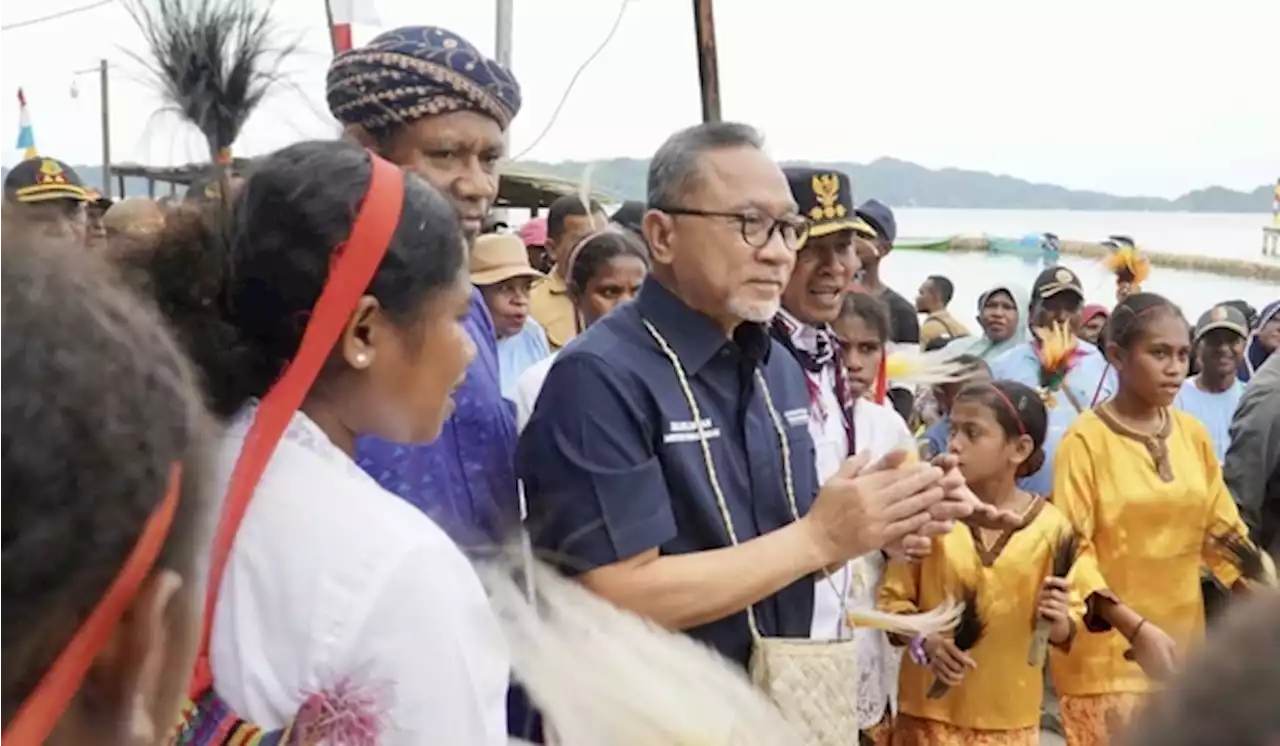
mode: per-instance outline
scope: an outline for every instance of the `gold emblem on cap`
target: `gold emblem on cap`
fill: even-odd
[[[846,207],[838,203],[840,187],[839,175],[831,173],[815,174],[812,178],[811,183],[818,205],[809,211],[810,218],[816,221],[826,219],[843,218],[847,213]]]
[[[1067,284],[1072,283],[1074,279],[1073,274],[1068,270],[1064,268],[1059,268],[1055,274],[1055,279],[1058,283]]]
[[[53,184],[66,183],[66,179],[64,170],[58,162],[52,159],[43,159],[39,169],[40,173],[37,179],[38,184]]]
[[[1213,308],[1210,316],[1212,321],[1219,322],[1228,319],[1228,312],[1226,308],[1222,306],[1218,306]]]

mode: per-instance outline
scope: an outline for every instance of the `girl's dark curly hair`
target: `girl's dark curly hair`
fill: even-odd
[[[128,258],[135,281],[148,290],[171,323],[201,373],[212,411],[223,419],[232,415],[250,398],[263,396],[296,353],[311,311],[327,279],[335,249],[346,240],[362,204],[372,172],[371,154],[350,142],[316,141],[294,144],[255,162],[228,210],[220,204],[188,205],[171,214],[157,248]],[[406,174],[400,223],[367,292],[377,298],[384,312],[412,327],[435,292],[454,285],[466,269],[466,249],[454,208],[435,189],[416,176]]]
[[[172,464],[182,464],[184,480],[176,514],[157,565],[191,579],[203,513],[200,489],[205,472],[202,456],[207,450],[207,424],[190,367],[157,314],[123,286],[116,274],[78,247],[29,236],[24,242],[5,243],[3,266],[3,715],[5,726],[105,593],[166,491]],[[193,593],[199,582],[186,583]]]

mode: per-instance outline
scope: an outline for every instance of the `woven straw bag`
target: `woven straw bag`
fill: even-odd
[[[818,640],[760,637],[755,640],[749,668],[752,681],[773,701],[782,713],[805,737],[804,743],[810,746],[843,746],[855,742],[859,728],[856,684],[858,680],[856,643],[852,640]]]
[[[769,637],[761,636],[753,606],[745,610],[753,642],[749,665],[750,679],[773,701],[783,715],[804,737],[805,746],[844,746],[857,740],[859,729],[857,698],[857,649],[854,639],[833,640]],[[675,352],[652,324],[645,320],[645,326],[672,364],[695,423],[709,480],[730,542],[735,546],[739,543],[729,510],[719,483],[701,413],[683,368]],[[786,496],[793,520],[799,520],[798,507],[795,497],[790,452],[784,428],[762,374],[757,369],[755,377],[779,440],[783,461]],[[841,619],[847,611],[846,592],[842,597]]]

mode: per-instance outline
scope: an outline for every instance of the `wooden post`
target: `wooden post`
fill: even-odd
[[[719,122],[721,118],[720,100],[718,80],[718,71],[712,0],[694,0],[695,26],[698,48],[698,63],[701,91],[702,119],[704,123]]]
[[[109,67],[107,59],[102,59],[99,64],[102,153],[102,174],[103,196],[110,199],[112,196],[110,133],[109,84]]]

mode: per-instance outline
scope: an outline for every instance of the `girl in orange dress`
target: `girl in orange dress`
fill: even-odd
[[[967,651],[958,630],[955,640],[939,635],[910,641],[900,675],[899,712],[891,739],[895,746],[947,746],[951,744],[988,744],[992,746],[1033,746],[1038,743],[1043,683],[1043,656],[1028,662],[1038,620],[1046,620],[1051,645],[1063,648],[1071,646],[1084,604],[1074,603],[1068,580],[1053,571],[1055,553],[1074,536],[1070,522],[1042,497],[1019,490],[1016,480],[1041,468],[1048,413],[1038,392],[1012,381],[971,384],[958,393],[951,411],[949,451],[956,455],[969,488],[983,501],[1024,516],[1021,527],[1000,532],[961,526],[934,541],[933,552],[920,563],[891,562],[879,593],[879,608],[893,613],[912,613],[936,607],[950,598],[964,597],[974,602],[984,631]],[[930,691],[936,681],[950,687],[941,697]]]
[[[1204,624],[1200,569],[1206,565],[1228,589],[1241,581],[1241,570],[1222,546],[1231,539],[1247,544],[1246,531],[1224,482],[1214,448],[1204,426],[1192,416],[1169,407],[1187,374],[1190,351],[1189,328],[1179,309],[1160,295],[1135,292],[1116,306],[1107,326],[1107,357],[1118,373],[1118,391],[1112,399],[1081,415],[1066,433],[1056,455],[1053,503],[1069,517],[1092,561],[1076,567],[1089,589],[1085,622],[1090,633],[1080,635],[1069,652],[1057,653],[1051,663],[1053,681],[1060,698],[1061,717],[1069,746],[1106,745],[1111,734],[1124,726],[1156,679],[1168,674],[1188,647],[1201,636]]]

